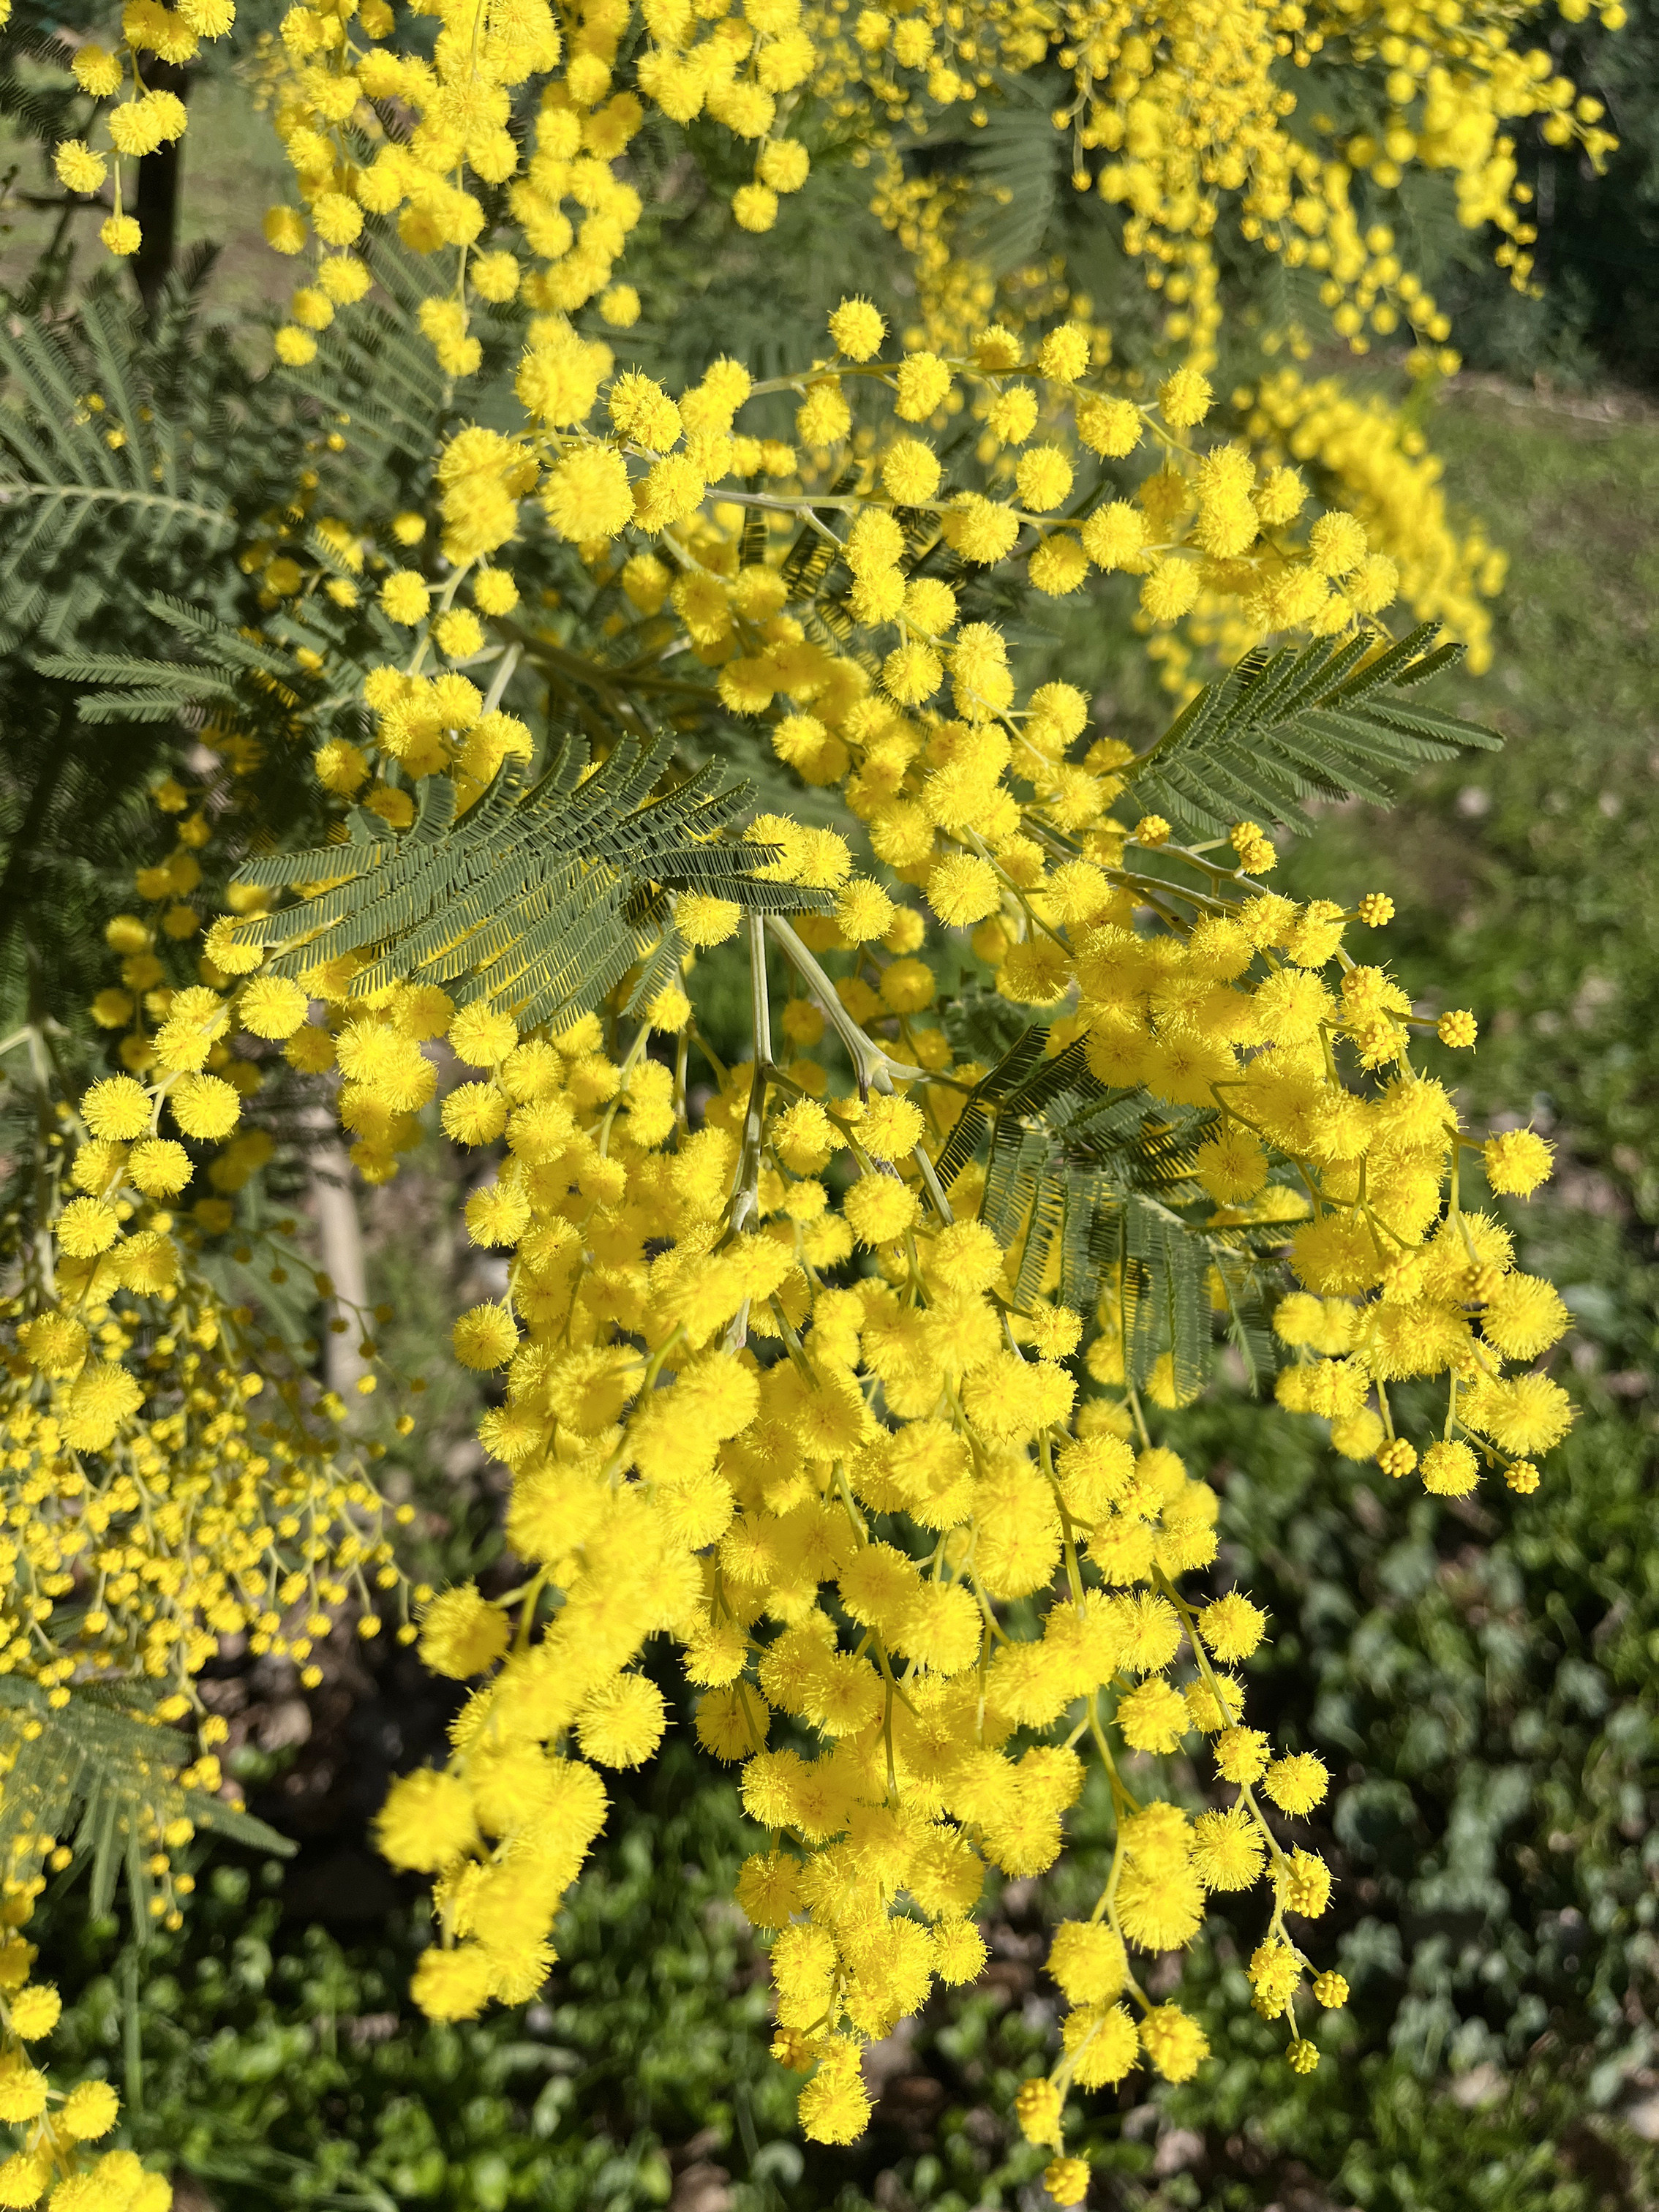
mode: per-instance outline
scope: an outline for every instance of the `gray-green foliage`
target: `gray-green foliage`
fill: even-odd
[[[229,559],[239,514],[250,517],[297,465],[301,434],[289,410],[252,400],[253,379],[223,333],[204,324],[198,311],[205,263],[199,256],[147,323],[106,279],[83,296],[77,315],[46,330],[20,319],[0,332],[7,403],[0,408],[0,706],[7,736],[0,752],[0,1000],[8,1028],[21,1015],[77,1023],[106,959],[99,940],[112,878],[128,869],[143,825],[143,792],[185,739],[175,719],[96,723],[82,716],[82,687],[49,671],[54,656],[95,649],[109,655],[155,653],[155,621],[146,603],[155,594],[212,595],[228,615],[247,586]]]
[[[248,1846],[287,1855],[293,1846],[276,1831],[199,1789],[181,1787],[178,1777],[191,1756],[185,1738],[153,1718],[154,1692],[148,1685],[135,1690],[82,1683],[65,1691],[60,1704],[31,1680],[0,1676],[0,1755],[5,1761],[3,1796],[0,1798],[0,1852],[12,1878],[26,1882],[39,1875],[44,1850],[55,1838],[64,1839],[88,1869],[91,1911],[107,1914],[124,1871],[132,1916],[142,1925],[160,1891],[147,1863],[166,1827],[176,1820]]]
[[[1046,1030],[1023,1029],[968,1096],[936,1164],[940,1181],[948,1184],[984,1144],[987,1156],[981,1218],[1005,1245],[1026,1231],[1014,1298],[1023,1307],[1036,1294],[1051,1257],[1059,1254],[1059,1303],[1082,1311],[1101,1279],[1116,1283],[1116,1322],[1129,1382],[1143,1385],[1160,1357],[1170,1356],[1175,1388],[1182,1397],[1196,1395],[1208,1373],[1211,1334],[1206,1271],[1213,1267],[1224,1288],[1229,1336],[1250,1372],[1270,1371],[1273,1363],[1265,1334],[1264,1286],[1277,1276],[1268,1259],[1273,1232],[1246,1228],[1206,1235],[1183,1218],[1181,1207],[1203,1202],[1194,1164],[1196,1146],[1215,1119],[1212,1110],[1152,1108],[1143,1092],[1112,1089],[1089,1073],[1080,1043],[1048,1054]],[[946,1015],[963,1040],[992,1018],[993,1001],[969,1000]]]
[[[759,915],[830,905],[828,896],[779,884],[758,872],[779,857],[776,847],[725,841],[724,834],[753,797],[747,786],[724,787],[710,767],[662,787],[664,760],[657,747],[623,736],[604,762],[593,766],[586,745],[565,738],[533,784],[507,766],[475,806],[457,822],[453,781],[428,778],[413,826],[401,837],[362,810],[354,810],[349,843],[249,860],[239,880],[274,889],[328,882],[265,923],[264,939],[276,948],[266,972],[289,975],[350,951],[374,954],[357,984],[365,994],[399,981],[449,985],[461,1004],[482,998],[514,1009],[522,1029],[585,1013],[604,1000],[634,965],[641,970],[629,1005],[643,1004],[677,975],[686,949],[674,927],[669,891],[678,889],[726,899]]]
[[[1137,805],[1160,810],[1199,836],[1213,836],[1243,817],[1307,830],[1306,800],[1359,798],[1387,805],[1405,774],[1425,761],[1449,758],[1462,748],[1497,749],[1492,733],[1434,703],[1405,696],[1456,663],[1461,649],[1437,642],[1437,625],[1425,623],[1368,661],[1373,641],[1364,633],[1346,641],[1319,640],[1303,648],[1256,649],[1219,681],[1206,685],[1128,773]]]

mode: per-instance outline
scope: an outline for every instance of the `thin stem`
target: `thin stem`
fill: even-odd
[[[925,1188],[943,1224],[947,1226],[954,1223],[954,1215],[933,1162],[921,1145],[917,1145],[914,1155]]]
[[[744,924],[750,958],[754,1050],[753,1071],[731,1207],[730,1224],[732,1233],[741,1232],[750,1218],[758,1212],[758,1188],[766,1089],[771,1065],[772,1048],[763,924],[758,916],[746,915]]]
[[[854,1022],[842,1006],[833,982],[795,931],[778,916],[767,916],[764,927],[808,983],[822,1012],[838,1033],[853,1061],[860,1094],[866,1097],[872,1087],[882,1093],[891,1093],[895,1081],[912,1082],[927,1080],[927,1071],[894,1059]]]
[[[516,643],[508,647],[502,656],[484,701],[483,714],[488,714],[496,712],[507,686],[522,656],[522,647]]]

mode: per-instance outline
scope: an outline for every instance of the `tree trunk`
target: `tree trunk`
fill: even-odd
[[[176,247],[182,159],[182,140],[173,140],[140,159],[133,212],[141,227],[142,241],[133,258],[133,273],[146,311],[153,315],[173,264]],[[189,73],[180,66],[153,61],[146,74],[147,89],[173,92],[182,100],[188,96]]]
[[[331,1114],[319,1109],[308,1120],[311,1206],[317,1229],[323,1268],[332,1280],[335,1296],[326,1316],[321,1343],[325,1380],[346,1404],[349,1422],[361,1413],[362,1402],[356,1386],[368,1369],[357,1349],[368,1325],[368,1292],[363,1237],[350,1164]],[[325,1325],[337,1318],[348,1323],[344,1332],[336,1332]]]

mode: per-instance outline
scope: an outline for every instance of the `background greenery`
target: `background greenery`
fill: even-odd
[[[1659,434],[1634,386],[1652,374],[1659,249],[1659,36],[1644,15],[1621,38],[1564,31],[1561,59],[1607,101],[1626,144],[1603,183],[1534,145],[1546,297],[1518,303],[1483,269],[1477,246],[1423,231],[1476,368],[1443,395],[1437,430],[1451,492],[1513,556],[1493,673],[1458,703],[1505,732],[1505,753],[1426,777],[1391,817],[1338,811],[1280,872],[1292,888],[1395,896],[1390,952],[1421,1000],[1474,1007],[1484,1045],[1460,1077],[1474,1113],[1536,1118],[1561,1148],[1556,1185],[1514,1218],[1524,1260],[1563,1284],[1577,1325],[1561,1352],[1582,1414],[1536,1498],[1433,1502],[1322,1450],[1314,1428],[1223,1394],[1183,1417],[1176,1441],[1223,1486],[1223,1571],[1272,1607],[1273,1639],[1253,1666],[1257,1709],[1288,1742],[1320,1750],[1338,1779],[1318,1839],[1339,1881],[1319,1941],[1354,1984],[1351,2006],[1324,2023],[1326,2063],[1298,2081],[1244,2005],[1249,1927],[1224,1928],[1194,1966],[1219,2058],[1194,2089],[1095,2100],[1097,2204],[1420,2212],[1581,2212],[1659,2203],[1655,1662],[1659,1660],[1659,1538],[1653,1516],[1659,1223],[1659,881],[1650,862],[1659,822]],[[1011,2129],[1013,2087],[1048,2058],[1056,2027],[1043,1928],[1100,1879],[1098,1808],[1085,1802],[1075,1851],[1050,1881],[1004,1886],[983,1982],[881,2047],[877,2125],[852,2152],[804,2154],[793,2133],[793,2081],[768,2059],[764,1972],[728,1891],[748,1839],[725,1780],[679,1731],[669,1756],[624,1795],[559,1930],[560,1964],[540,2002],[455,2030],[422,2022],[404,1995],[421,1915],[371,1853],[366,1827],[388,1772],[428,1753],[448,1717],[444,1690],[393,1650],[332,1650],[324,1687],[305,1698],[283,1666],[226,1657],[214,1686],[252,1807],[301,1840],[287,1870],[220,1853],[184,1931],[137,1953],[71,1883],[46,1899],[34,1928],[69,1997],[60,2058],[123,2083],[134,2145],[174,2169],[182,2204],[600,2208],[749,2212],[1036,2204],[1040,2160]],[[438,1349],[477,1257],[454,1233],[453,1170],[435,1147],[368,1206],[377,1286],[398,1308],[387,1350],[428,1384],[408,1483],[428,1573],[488,1557],[495,1504],[471,1433],[473,1391]],[[249,204],[234,94],[205,86],[187,146],[184,239],[213,234],[222,200]],[[269,286],[270,260],[238,233],[210,280],[214,312],[246,314]],[[1102,647],[1103,712],[1132,739],[1157,718],[1138,664]],[[0,281],[20,287],[42,243],[40,211],[17,204]],[[677,343],[694,350],[724,307],[669,287]],[[60,912],[100,896],[94,854],[59,890]],[[659,252],[684,266],[694,234],[665,222]],[[9,823],[11,860],[31,858],[26,823]],[[124,2035],[118,1998],[143,1996]]]

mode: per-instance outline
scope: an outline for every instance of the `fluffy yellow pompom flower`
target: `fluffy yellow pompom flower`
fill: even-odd
[[[641,1765],[654,1753],[666,1727],[666,1708],[660,1691],[645,1675],[625,1674],[589,1697],[577,1719],[576,1731],[584,1755],[601,1765],[626,1769]]]
[[[511,1016],[497,1011],[482,999],[459,1010],[450,1025],[447,1040],[458,1057],[471,1066],[493,1067],[504,1060],[518,1042],[517,1026]]]
[[[939,1923],[933,1931],[933,1963],[939,1979],[949,1987],[964,1987],[973,1983],[983,1970],[988,1955],[983,1939],[969,1920],[960,1919]]]
[[[972,492],[961,493],[945,518],[944,530],[946,543],[966,560],[982,566],[991,566],[1008,555],[1018,537],[1019,521],[1012,509]]]
[[[1140,608],[1152,622],[1162,623],[1173,622],[1188,611],[1197,601],[1200,580],[1196,564],[1171,556],[1157,559],[1141,587]]]
[[[1139,2061],[1139,2045],[1134,2024],[1121,2004],[1105,2006],[1081,2006],[1070,2012],[1061,2022],[1062,2045],[1072,2062],[1073,2079],[1084,2088],[1113,2086],[1125,2078]]]
[[[1140,2039],[1152,2063],[1165,2080],[1177,2083],[1191,2080],[1209,2052],[1207,2038],[1199,2024],[1176,2005],[1166,2004],[1152,2008],[1140,2023]]]
[[[427,1769],[400,1778],[392,1784],[375,1823],[378,1846],[393,1866],[416,1872],[437,1873],[477,1844],[478,1832],[471,1796],[464,1782],[454,1775]]]
[[[841,1140],[826,1112],[812,1100],[799,1100],[784,1110],[773,1126],[773,1142],[781,1159],[797,1174],[811,1174],[823,1166]]]
[[[892,901],[880,886],[864,878],[856,878],[843,887],[837,900],[836,918],[842,933],[850,944],[863,944],[883,938],[891,927],[896,910]]]
[[[1241,1801],[1224,1813],[1202,1814],[1194,1824],[1192,1864],[1206,1889],[1228,1892],[1249,1889],[1260,1876],[1265,1848],[1261,1832]]]
[[[71,1200],[61,1212],[56,1227],[60,1248],[73,1259],[87,1259],[105,1252],[113,1244],[119,1231],[119,1223],[113,1207],[98,1199],[84,1198]]]
[[[76,2141],[95,2141],[107,2133],[113,2125],[120,2110],[116,2091],[107,2081],[93,2080],[82,2082],[69,2093],[59,2115],[59,2124]]]
[[[1521,1129],[1503,1133],[1487,1140],[1481,1152],[1488,1182],[1492,1190],[1505,1194],[1528,1197],[1548,1178],[1553,1166],[1553,1147],[1547,1139],[1530,1129]]]
[[[1205,375],[1189,368],[1177,370],[1162,382],[1158,390],[1158,405],[1166,423],[1172,428],[1188,428],[1205,420],[1213,399],[1213,390]]]
[[[1474,1451],[1465,1443],[1452,1442],[1436,1442],[1422,1454],[1421,1472],[1425,1489],[1434,1494],[1457,1497],[1466,1495],[1476,1486],[1480,1468]]]
[[[425,580],[414,571],[395,571],[384,580],[378,595],[380,605],[391,620],[410,626],[424,619],[430,605],[430,588]]]
[[[839,351],[852,362],[860,363],[872,358],[884,342],[886,328],[884,318],[872,304],[860,297],[844,301],[829,317],[829,332]]]
[[[634,495],[624,459],[619,453],[607,447],[585,447],[567,454],[550,472],[543,489],[543,503],[550,523],[561,537],[578,544],[615,537],[634,519]]]
[[[1075,418],[1079,437],[1090,450],[1105,458],[1125,458],[1139,442],[1144,429],[1144,417],[1132,401],[1089,397],[1079,402]]]
[[[58,1990],[50,1984],[31,1984],[12,1996],[9,2002],[9,2025],[13,2033],[23,2041],[33,2041],[48,2035],[56,2025],[63,2008]]]
[[[1199,1626],[1205,1643],[1216,1657],[1228,1664],[1249,1656],[1260,1644],[1267,1620],[1264,1613],[1237,1590],[1207,1605],[1199,1617]]]
[[[1352,514],[1333,511],[1320,517],[1313,525],[1309,536],[1309,558],[1317,573],[1334,579],[1346,575],[1358,567],[1367,550],[1364,528]]]
[[[15,2059],[10,2064],[0,2068],[0,2119],[18,2125],[37,2118],[46,2108],[48,2084],[45,2074]]]
[[[490,1606],[470,1581],[440,1594],[428,1608],[422,1623],[419,1646],[422,1657],[435,1672],[463,1680],[485,1671],[506,1650],[509,1638],[508,1623],[501,1611]]]
[[[777,193],[787,193],[800,190],[811,171],[811,158],[807,149],[799,140],[778,139],[763,147],[757,166],[760,180]]]
[[[95,98],[108,98],[120,89],[124,75],[119,63],[114,56],[95,42],[89,41],[76,49],[70,64],[82,91]]]
[[[1546,1375],[1528,1372],[1495,1387],[1484,1397],[1478,1423],[1503,1450],[1524,1455],[1549,1449],[1565,1436],[1574,1419],[1571,1403],[1561,1386]]]
[[[952,389],[952,374],[948,365],[933,352],[921,351],[906,355],[899,368],[896,412],[902,421],[924,421],[941,407]]]
[[[186,1073],[168,1091],[167,1102],[176,1123],[186,1136],[204,1141],[216,1141],[229,1134],[240,1118],[242,1101],[234,1086],[216,1076],[201,1073]]]
[[[912,1190],[891,1176],[866,1173],[850,1187],[842,1203],[846,1217],[860,1243],[872,1249],[893,1242],[917,1220],[919,1203]]]
[[[81,1115],[94,1138],[124,1142],[138,1137],[149,1125],[151,1109],[149,1097],[143,1087],[131,1077],[108,1078],[93,1085],[81,1098]]]
[[[483,568],[472,578],[471,589],[475,604],[485,615],[501,616],[510,612],[519,605],[520,594],[516,582],[508,572],[501,568]]]
[[[66,191],[88,195],[100,189],[108,172],[106,161],[77,139],[60,143],[54,154],[54,167]]]
[[[64,1433],[73,1449],[86,1451],[101,1451],[111,1443],[123,1422],[142,1405],[143,1395],[141,1386],[125,1368],[112,1362],[100,1362],[85,1368],[71,1387]]]
[[[88,1340],[85,1327],[69,1315],[46,1312],[19,1327],[18,1341],[27,1358],[38,1371],[52,1376],[75,1373],[86,1356]]]
[[[1328,1772],[1322,1761],[1311,1753],[1298,1753],[1279,1759],[1267,1767],[1263,1784],[1268,1796],[1280,1809],[1293,1816],[1305,1814],[1323,1801],[1328,1788]]]
[[[1153,1677],[1127,1695],[1119,1704],[1117,1718],[1126,1742],[1133,1749],[1162,1754],[1172,1753],[1192,1724],[1186,1703],[1181,1694],[1161,1679]]]
[[[811,2141],[842,2145],[857,2140],[867,2125],[872,2105],[858,2069],[858,2044],[848,2041],[833,2045],[800,2094],[798,2108],[802,2129]]]
[[[751,183],[739,187],[733,194],[731,204],[733,216],[741,228],[759,234],[770,230],[777,220],[778,203],[776,193],[763,183]]]
[[[869,1101],[856,1133],[859,1143],[876,1159],[889,1160],[899,1159],[914,1150],[922,1136],[925,1125],[921,1112],[910,1100],[895,1096],[873,1096]]]
[[[1041,514],[1062,504],[1071,491],[1073,477],[1071,464],[1063,450],[1052,445],[1031,447],[1021,455],[1016,471],[1016,484],[1022,504]]]
[[[927,878],[926,895],[929,904],[940,921],[951,927],[963,927],[981,921],[1000,905],[1003,890],[991,863],[974,854],[950,854],[936,864]]]
[[[1091,349],[1088,331],[1079,324],[1065,324],[1048,334],[1038,349],[1038,367],[1044,375],[1058,382],[1072,383],[1083,374],[1089,366]]]
[[[106,118],[112,143],[118,153],[131,156],[144,156],[183,135],[186,118],[183,104],[174,94],[154,90],[116,107]]]
[[[709,945],[721,945],[737,933],[737,925],[744,920],[744,911],[729,898],[714,898],[706,891],[682,891],[675,902],[675,921],[687,944],[706,948]]]
[[[1051,597],[1066,596],[1080,588],[1087,578],[1089,560],[1079,539],[1067,532],[1055,532],[1045,538],[1031,553],[1028,571],[1033,587]]]
[[[174,1196],[188,1186],[193,1173],[192,1163],[183,1147],[170,1139],[153,1139],[136,1145],[127,1158],[127,1175],[136,1188],[149,1197]]]
[[[1098,508],[1085,520],[1081,533],[1082,544],[1090,559],[1104,570],[1121,568],[1138,560],[1147,541],[1147,522],[1139,510],[1123,501],[1115,501]]]
[[[475,1306],[461,1316],[453,1326],[452,1340],[457,1358],[463,1365],[476,1370],[487,1370],[504,1365],[518,1345],[518,1332],[511,1316],[500,1305],[485,1304]]]
[[[307,232],[305,218],[299,210],[287,205],[276,205],[268,209],[263,219],[264,234],[267,242],[274,250],[287,255],[295,255],[304,250]]]
[[[411,1993],[428,2017],[445,2022],[475,2018],[489,1997],[494,1975],[489,1957],[478,1944],[465,1944],[453,1951],[434,1947],[422,1955],[411,1980]]]
[[[267,1039],[284,1039],[292,1036],[307,1019],[309,1002],[304,989],[292,978],[279,976],[258,977],[243,988],[237,1009],[243,1029]]]
[[[443,1101],[441,1123],[445,1134],[459,1144],[477,1146],[493,1142],[505,1129],[509,1109],[507,1099],[492,1085],[475,1083],[458,1085]]]
[[[1109,2004],[1115,2001],[1127,1984],[1128,1968],[1123,1944],[1113,1929],[1104,1923],[1064,1921],[1055,1929],[1048,1959],[1048,1971],[1073,2004]]]
[[[215,39],[221,37],[229,29],[235,18],[234,0],[180,0],[177,13],[190,27],[204,38]]]
[[[921,441],[906,438],[897,441],[886,453],[882,464],[882,481],[888,495],[901,505],[915,505],[932,499],[939,488],[942,471],[938,456]]]

